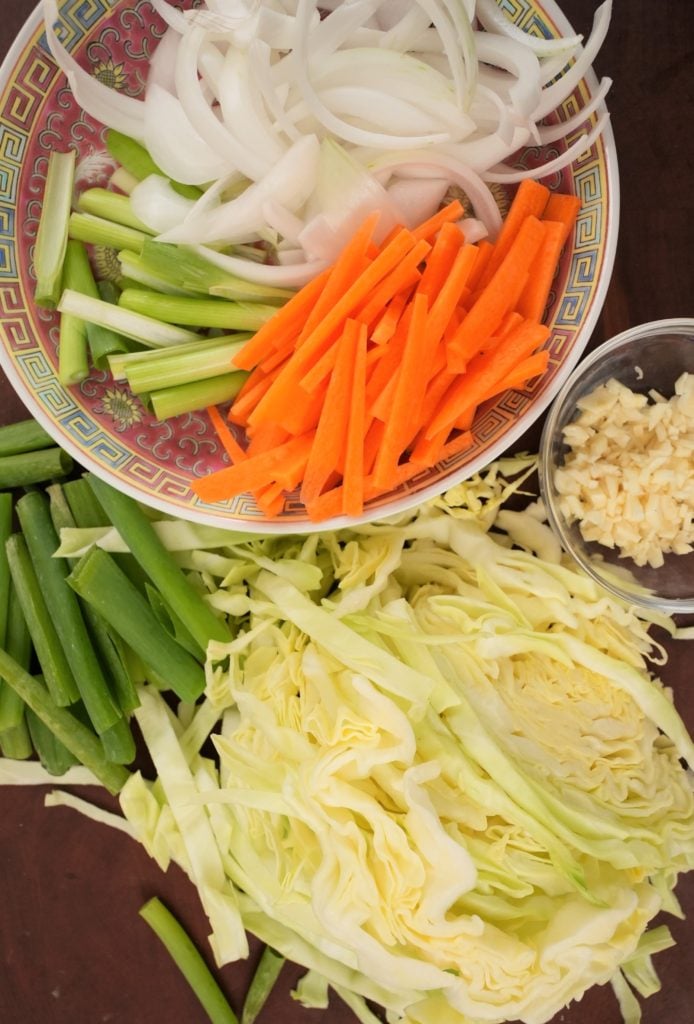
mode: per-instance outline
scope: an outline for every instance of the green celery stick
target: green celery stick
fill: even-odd
[[[208,355],[213,357],[219,348],[233,343],[237,344],[247,341],[252,335],[248,333],[243,332],[198,339],[196,341],[174,346],[166,349],[144,349],[136,352],[126,353],[115,353],[109,357],[109,369],[115,380],[126,380],[128,376],[128,371],[130,367],[140,363],[153,365],[162,359],[162,367],[170,365],[169,360],[169,355],[175,365],[177,357],[192,357],[199,362],[207,362]]]
[[[110,328],[131,339],[153,348],[171,346],[195,341],[199,336],[193,332],[160,320],[155,317],[135,312],[99,299],[94,299],[73,290],[66,290],[62,295],[58,308],[61,313],[71,313],[86,321]]]
[[[127,136],[109,128],[106,137],[107,149],[117,162],[139,181],[143,180],[150,175],[155,174],[166,177],[164,173],[153,160],[146,149],[134,140]],[[187,185],[172,181],[172,185],[177,192],[187,198],[198,199],[202,194],[201,190],[193,186]]]
[[[215,265],[191,249],[147,239],[138,258],[138,267],[182,290],[208,295],[218,290],[222,298],[238,301],[282,302],[292,297],[294,291],[247,281]]]
[[[152,359],[131,360],[126,366],[126,377],[131,390],[136,394],[175,386],[197,380],[203,380],[227,374],[233,369],[233,357],[246,345],[244,340],[217,339],[214,344],[205,345],[180,353],[177,349],[151,350]]]
[[[67,706],[79,700],[79,693],[45,600],[31,559],[26,541],[22,534],[13,534],[7,541],[6,549],[13,583],[51,698],[59,706]]]
[[[201,955],[181,925],[157,897],[150,899],[138,912],[160,939],[200,1002],[212,1024],[238,1024],[238,1020],[223,993]]]
[[[86,244],[100,245],[117,250],[129,249],[137,252],[141,251],[145,241],[149,236],[142,231],[116,223],[101,217],[97,217],[92,214],[75,212],[70,215],[69,222],[69,237]]]
[[[62,313],[60,320],[58,359],[58,377],[61,383],[67,386],[78,383],[89,375],[88,352],[88,334],[90,327],[84,320],[69,313]],[[81,242],[70,239],[67,245],[64,275],[64,287],[96,296],[96,290],[85,249]]]
[[[162,543],[140,505],[132,498],[90,473],[87,477],[89,484],[112,523],[167,604],[186,625],[202,650],[206,650],[209,641],[213,639],[223,643],[230,641],[231,637],[227,627],[193,586]]]
[[[63,477],[70,473],[73,467],[73,462],[68,453],[57,447],[15,454],[0,457],[0,488],[5,489],[27,486]]]
[[[48,500],[44,493],[34,491],[23,496],[17,503],[17,512],[22,529],[50,616],[55,626],[80,695],[96,732],[100,734],[113,727],[122,718],[120,709],[111,695],[92,644],[75,594],[66,583],[68,568],[63,560],[53,556],[59,545],[59,540],[52,522]]]
[[[266,1002],[277,980],[285,962],[285,958],[269,946],[265,946],[244,1001],[241,1018],[241,1024],[253,1024]]]
[[[49,154],[45,189],[34,254],[34,268],[37,280],[35,294],[36,305],[48,308],[56,308],[62,289],[63,268],[68,237],[68,228],[73,192],[76,155],[74,150],[64,153],[53,151]]]
[[[90,769],[93,773],[112,794],[119,793],[131,774],[123,767],[106,761],[100,740],[69,711],[54,702],[46,687],[22,668],[5,650],[0,649],[0,673],[28,706],[44,723],[75,757],[77,761]]]
[[[146,234],[154,234],[149,227],[138,218],[133,209],[131,200],[128,196],[102,188],[89,188],[82,192],[78,198],[77,209],[81,212],[93,215],[136,230]]]
[[[41,763],[48,773],[55,776],[61,776],[72,766],[77,763],[77,759],[56,737],[49,727],[31,709],[27,708],[26,717],[30,738]]]
[[[145,314],[172,324],[201,327],[216,327],[228,330],[256,331],[277,312],[277,307],[254,302],[233,302],[222,299],[168,295],[163,295],[154,291],[125,288],[120,297],[119,304],[124,308],[136,313]]]
[[[7,628],[3,646],[8,652],[24,669],[29,670],[32,652],[32,641],[14,583],[11,579],[9,594]],[[0,691],[0,733],[10,732],[21,727],[24,720],[24,705],[13,689],[3,682]]]
[[[239,371],[208,379],[210,380],[195,381],[169,388],[162,388],[148,394],[155,419],[162,421],[182,414],[229,401],[235,397],[247,377],[247,372]]]
[[[118,167],[112,174],[110,180],[110,184],[115,188],[129,196],[134,191],[135,187],[139,184],[139,180],[123,167]]]
[[[140,287],[172,295],[194,296],[195,292],[170,283],[165,277],[159,276],[148,268],[140,254],[124,250],[118,254],[124,277],[130,282],[134,283]]]
[[[35,419],[26,419],[10,424],[0,426],[0,457],[32,452],[52,447],[56,444],[53,439]]]
[[[122,712],[127,716],[138,707],[140,702],[134,682],[128,670],[126,657],[120,639],[90,604],[82,601],[80,605],[82,613],[101,665],[109,684],[109,688]],[[49,496],[51,518],[57,534],[65,527],[73,527],[77,525],[62,485],[54,485],[46,489]],[[82,482],[84,495],[93,503],[98,504],[85,480],[72,482]],[[113,739],[116,743],[123,734],[121,725],[116,723]],[[106,749],[111,729],[101,735]],[[78,559],[66,559],[67,564],[72,568]]]
[[[109,328],[94,324],[88,324],[88,339],[92,362],[99,369],[108,369],[108,361],[110,356],[116,354],[130,354],[141,349],[140,344]],[[97,297],[116,306],[118,302],[119,291],[111,281],[97,281],[96,285],[97,289]]]
[[[0,747],[4,757],[16,760],[26,760],[32,757],[34,750],[25,717],[25,705],[18,696],[11,691],[21,706],[22,710],[22,718],[19,725],[0,733]]]
[[[81,597],[90,602],[101,615],[139,656],[145,665],[156,673],[182,700],[195,701],[205,689],[205,678],[202,666],[172,638],[160,624],[146,599],[135,587],[110,556],[101,549],[91,548],[79,561],[68,577],[68,582]]]

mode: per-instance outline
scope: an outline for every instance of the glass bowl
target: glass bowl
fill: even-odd
[[[631,557],[621,555],[617,549],[584,539],[577,521],[572,521],[563,513],[556,483],[556,470],[563,466],[569,448],[564,438],[564,428],[576,418],[578,401],[612,378],[635,392],[646,394],[654,389],[667,398],[673,395],[675,382],[683,372],[694,374],[694,319],[669,319],[644,324],[622,333],[600,346],[578,365],[559,392],[548,414],[541,437],[539,469],[540,487],[549,522],[564,548],[595,581],[620,598],[653,611],[694,614],[694,551],[687,554],[665,554],[663,565],[657,568],[637,565]]]

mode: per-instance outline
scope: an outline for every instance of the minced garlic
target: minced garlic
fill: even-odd
[[[564,442],[570,447],[562,467],[554,471],[561,512],[569,522],[578,522],[583,539],[617,549],[622,557],[631,557],[637,566],[660,567],[666,553],[686,554],[694,549],[694,374],[683,373],[676,382],[674,395],[668,399],[655,391],[639,395],[613,378],[577,402],[580,415],[563,429]]]

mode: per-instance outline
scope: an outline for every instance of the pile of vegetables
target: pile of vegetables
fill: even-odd
[[[70,751],[118,795],[124,818],[104,818],[130,831],[163,868],[175,861],[196,886],[210,923],[210,944],[219,965],[247,956],[247,931],[309,970],[296,992],[306,1005],[325,1006],[329,987],[346,999],[362,1021],[374,1021],[369,1001],[383,1007],[389,1022],[545,1021],[592,985],[612,982],[628,1020],[638,1020],[634,991],[645,996],[659,987],[650,956],[672,943],[666,925],[650,926],[659,910],[680,913],[674,892],[678,874],[694,867],[694,798],[690,773],[694,747],[668,693],[650,673],[660,654],[638,612],[610,597],[564,559],[537,506],[513,512],[508,503],[535,465],[533,459],[508,459],[418,509],[382,523],[303,536],[252,536],[160,518],[93,477],[51,486],[49,509],[60,523],[65,495],[83,524],[60,527],[60,547],[53,559],[89,630],[98,621],[116,646],[135,698],[125,718],[148,749],[156,779],[106,757],[105,734],[86,724],[79,700],[59,698],[6,651],[0,652],[0,670],[8,686]],[[48,679],[42,646],[34,640],[40,667]]]

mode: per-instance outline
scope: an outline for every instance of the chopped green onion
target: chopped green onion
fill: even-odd
[[[265,946],[244,1001],[241,1018],[241,1024],[253,1024],[266,1002],[277,980],[285,962],[285,957],[278,953],[269,946]]]
[[[205,689],[205,678],[202,666],[169,635],[159,622],[144,596],[132,583],[110,555],[98,548],[91,548],[79,561],[68,577],[68,582],[81,597],[92,604],[96,610],[118,633],[140,658],[150,672],[160,679],[183,700],[195,701]]]
[[[212,1024],[238,1024],[238,1020],[201,955],[181,925],[157,897],[150,899],[138,912],[160,939],[200,1002]]]
[[[14,583],[11,579],[8,607],[8,615],[6,635],[2,645],[13,658],[25,669],[29,670],[32,652],[32,641]],[[0,735],[20,728],[24,720],[24,704],[14,691],[4,681],[0,689]]]
[[[120,718],[112,727],[101,733],[100,738],[107,760],[115,764],[129,765],[134,761],[136,754],[135,741],[129,724],[124,718]]]
[[[256,331],[277,312],[277,307],[253,302],[232,302],[223,299],[165,295],[149,290],[128,288],[123,291],[119,301],[121,306],[137,313],[147,314],[163,321],[174,324],[203,327],[216,327],[228,330]]]
[[[109,129],[106,135],[106,143],[108,151],[120,165],[139,181],[143,180],[149,176],[155,174],[166,177],[163,172],[153,160],[146,149],[134,140],[119,132]],[[187,185],[172,181],[172,187],[181,195],[187,198],[198,199],[202,194],[201,190],[193,186]]]
[[[189,249],[149,239],[145,243],[138,258],[141,269],[179,289],[206,294],[217,293],[226,299],[241,301],[283,302],[295,294],[289,290],[247,281],[218,267],[197,253]]]
[[[88,244],[105,246],[117,250],[127,249],[139,252],[149,236],[143,232],[132,228],[117,224],[109,220],[91,214],[74,212],[70,215],[69,224],[69,235],[72,239]]]
[[[245,346],[245,340],[231,340],[227,339],[216,339],[214,343],[181,353],[178,348],[151,351],[147,354],[156,358],[126,361],[125,370],[127,381],[133,393],[137,394],[188,383],[194,380],[204,380],[227,374],[233,369],[233,357]]]
[[[129,197],[103,188],[88,188],[78,198],[77,207],[80,212],[90,214],[136,230],[146,234],[154,233],[135,214]]]
[[[206,650],[209,641],[229,642],[231,638],[228,628],[193,586],[162,543],[141,507],[134,499],[112,487],[91,473],[87,478],[89,484],[113,525],[132,553],[159,591],[165,601],[185,623],[202,650]]]
[[[50,775],[61,776],[71,767],[77,763],[75,756],[59,741],[51,730],[31,709],[27,707],[26,720],[30,737],[41,764]]]
[[[112,304],[99,299],[93,299],[72,290],[65,290],[58,306],[60,313],[68,312],[85,320],[115,330],[126,337],[151,347],[161,347],[194,341],[198,337],[195,333],[148,316]]]
[[[0,457],[9,455],[26,453],[44,449],[54,446],[55,442],[52,438],[35,419],[26,419],[10,424],[0,426]]]
[[[161,421],[214,405],[222,404],[233,399],[238,393],[248,375],[244,370],[215,377],[208,380],[194,381],[172,387],[161,388],[149,393],[149,403],[156,419]]]
[[[76,596],[67,584],[68,568],[63,560],[53,557],[59,545],[59,539],[52,522],[48,500],[43,492],[35,491],[23,496],[17,503],[17,513],[49,614],[55,626],[80,695],[96,732],[100,734],[113,727],[122,716],[119,708],[112,697],[89,636]]]
[[[68,237],[68,228],[73,192],[76,155],[74,150],[64,153],[53,151],[49,154],[46,182],[34,256],[34,267],[37,279],[35,297],[37,305],[49,308],[56,308],[62,289],[63,268]]]
[[[20,724],[10,729],[0,733],[0,747],[4,757],[18,761],[26,760],[33,756],[34,750],[25,717],[25,706],[23,702],[14,692],[10,691],[16,698],[22,709],[22,718]]]
[[[79,763],[90,769],[106,788],[113,794],[119,793],[131,774],[121,766],[106,761],[101,743],[95,735],[66,709],[56,705],[45,686],[28,673],[4,650],[0,648],[0,673],[26,704],[77,759]]]
[[[13,499],[11,493],[3,492],[0,496],[0,645],[5,644],[8,620],[9,598],[11,581],[5,546],[8,539],[12,532]]]
[[[79,700],[79,693],[54,624],[49,612],[31,559],[26,541],[22,534],[14,534],[8,539],[6,547],[13,584],[52,700],[59,706],[67,706]]]
[[[19,453],[0,457],[0,488],[5,489],[27,486],[66,476],[73,469],[73,459],[62,449],[55,447],[35,451]]]

